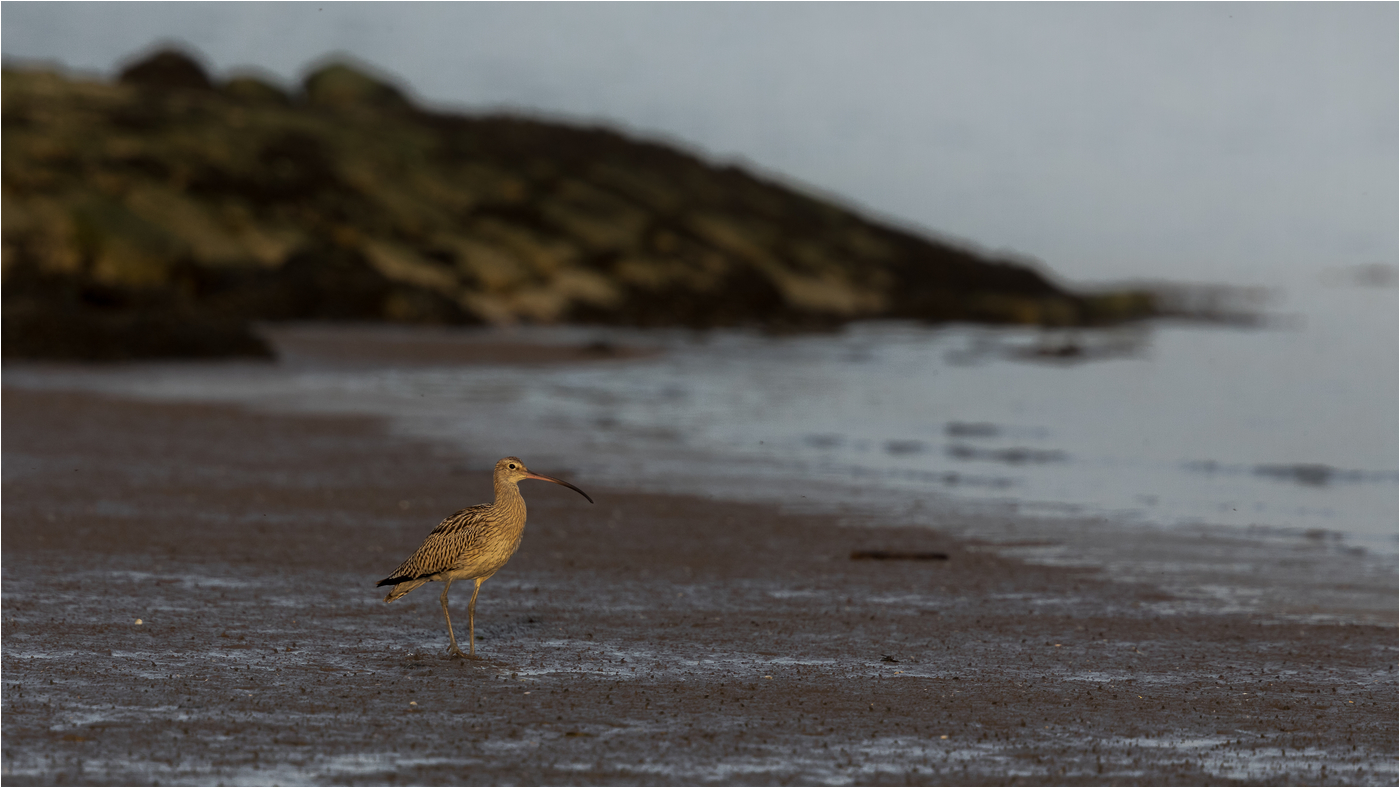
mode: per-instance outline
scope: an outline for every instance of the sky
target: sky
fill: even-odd
[[[715,162],[737,162],[903,226],[1037,261],[1074,284],[1148,278],[1274,285],[1346,266],[1397,262],[1400,6],[1394,3],[1124,3],[775,4],[661,3],[6,3],[0,4],[0,52],[8,63],[43,61],[111,77],[123,63],[161,43],[180,43],[200,55],[216,76],[254,69],[290,85],[326,58],[348,55],[379,70],[431,106],[464,111],[509,110],[550,118],[611,125],[636,136],[676,143]]]

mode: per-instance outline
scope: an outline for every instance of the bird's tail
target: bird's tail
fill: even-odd
[[[384,600],[386,603],[391,602],[406,595],[415,589],[429,582],[427,578],[421,579],[407,579],[400,582],[398,578],[391,577],[378,583],[379,586],[393,584],[393,587]]]

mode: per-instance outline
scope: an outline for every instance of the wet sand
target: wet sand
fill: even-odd
[[[531,515],[521,552],[481,590],[476,661],[449,660],[436,583],[387,606],[375,587],[444,515],[489,496],[488,473],[443,449],[392,438],[372,419],[268,416],[223,406],[150,404],[81,394],[3,390],[3,780],[6,784],[131,783],[349,784],[838,783],[953,784],[1394,784],[1397,778],[1396,629],[1392,626],[1304,622],[1268,616],[1190,612],[1150,586],[1105,580],[1089,572],[1024,564],[918,528],[860,526],[719,501],[598,488],[560,467],[535,469],[577,482],[598,504],[548,484],[523,485]],[[852,551],[944,552],[947,560],[851,560]],[[469,589],[458,584],[452,600],[461,638]]]

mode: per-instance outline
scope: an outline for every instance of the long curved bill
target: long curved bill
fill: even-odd
[[[593,499],[583,491],[577,487],[569,483],[559,479],[536,473],[529,471],[525,471],[526,478],[550,482],[564,486],[577,492],[584,497],[591,503],[594,503]]]

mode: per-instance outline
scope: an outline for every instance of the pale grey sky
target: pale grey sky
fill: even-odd
[[[0,6],[0,49],[7,60],[46,60],[111,75],[123,59],[160,41],[186,42],[218,73],[253,65],[293,83],[315,60],[347,52],[397,78],[422,100],[463,109],[514,108],[548,116],[606,122],[643,136],[679,141],[715,160],[743,160],[904,224],[1035,257],[1071,281],[1161,277],[1269,284],[1341,265],[1397,261],[1398,22],[1397,3],[971,4],[7,3]]]

